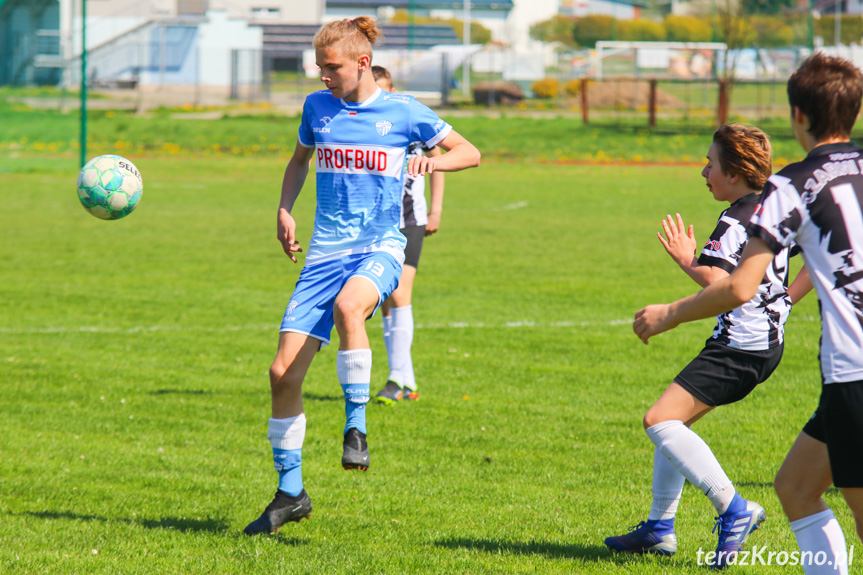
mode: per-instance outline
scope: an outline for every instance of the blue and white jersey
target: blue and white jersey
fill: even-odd
[[[317,186],[317,204],[314,230],[306,259],[306,266],[354,254],[385,250],[402,261],[406,240],[399,230],[402,202],[403,177],[408,147],[412,141],[420,141],[430,148],[436,145],[448,135],[452,128],[430,109],[410,96],[385,92],[379,88],[367,101],[356,103],[334,98],[329,90],[318,91],[306,97],[299,134],[299,143],[308,148],[316,148],[315,159]]]

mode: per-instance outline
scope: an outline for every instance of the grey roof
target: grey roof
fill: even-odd
[[[382,25],[383,36],[376,45],[376,48],[387,49],[407,49],[409,45],[416,49],[426,49],[438,45],[456,45],[460,43],[452,28],[447,25],[415,25],[411,29],[406,25]],[[319,30],[319,25],[283,24],[259,24],[263,31],[263,48],[269,52],[286,55],[295,56],[310,48],[315,34]]]

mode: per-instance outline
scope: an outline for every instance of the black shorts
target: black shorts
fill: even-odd
[[[417,268],[419,261],[426,229],[425,225],[420,226],[411,226],[403,228],[399,231],[407,238],[407,244],[405,250],[405,260],[404,264]]]
[[[704,348],[673,380],[702,402],[711,406],[731,404],[745,398],[758,384],[766,381],[779,364],[782,356],[784,344],[772,349],[761,351],[749,351],[732,348],[713,339],[708,339]]]
[[[803,428],[803,432],[815,439],[827,444],[829,458],[834,486],[842,488],[863,488],[863,381],[835,383],[823,385],[818,407],[815,413]]]

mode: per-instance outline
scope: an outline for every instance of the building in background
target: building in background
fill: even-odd
[[[0,85],[15,84],[27,84],[54,85],[60,83],[64,62],[64,56],[62,52],[60,28],[60,4],[55,0],[0,0]]]

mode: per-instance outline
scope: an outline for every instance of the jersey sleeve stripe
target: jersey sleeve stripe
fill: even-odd
[[[425,142],[425,144],[428,148],[432,148],[436,146],[440,142],[452,131],[452,125],[447,124],[442,130],[431,139]]]
[[[701,254],[698,259],[698,264],[713,267],[717,267],[729,273],[729,274],[733,272],[736,266],[724,259],[717,257]]]

